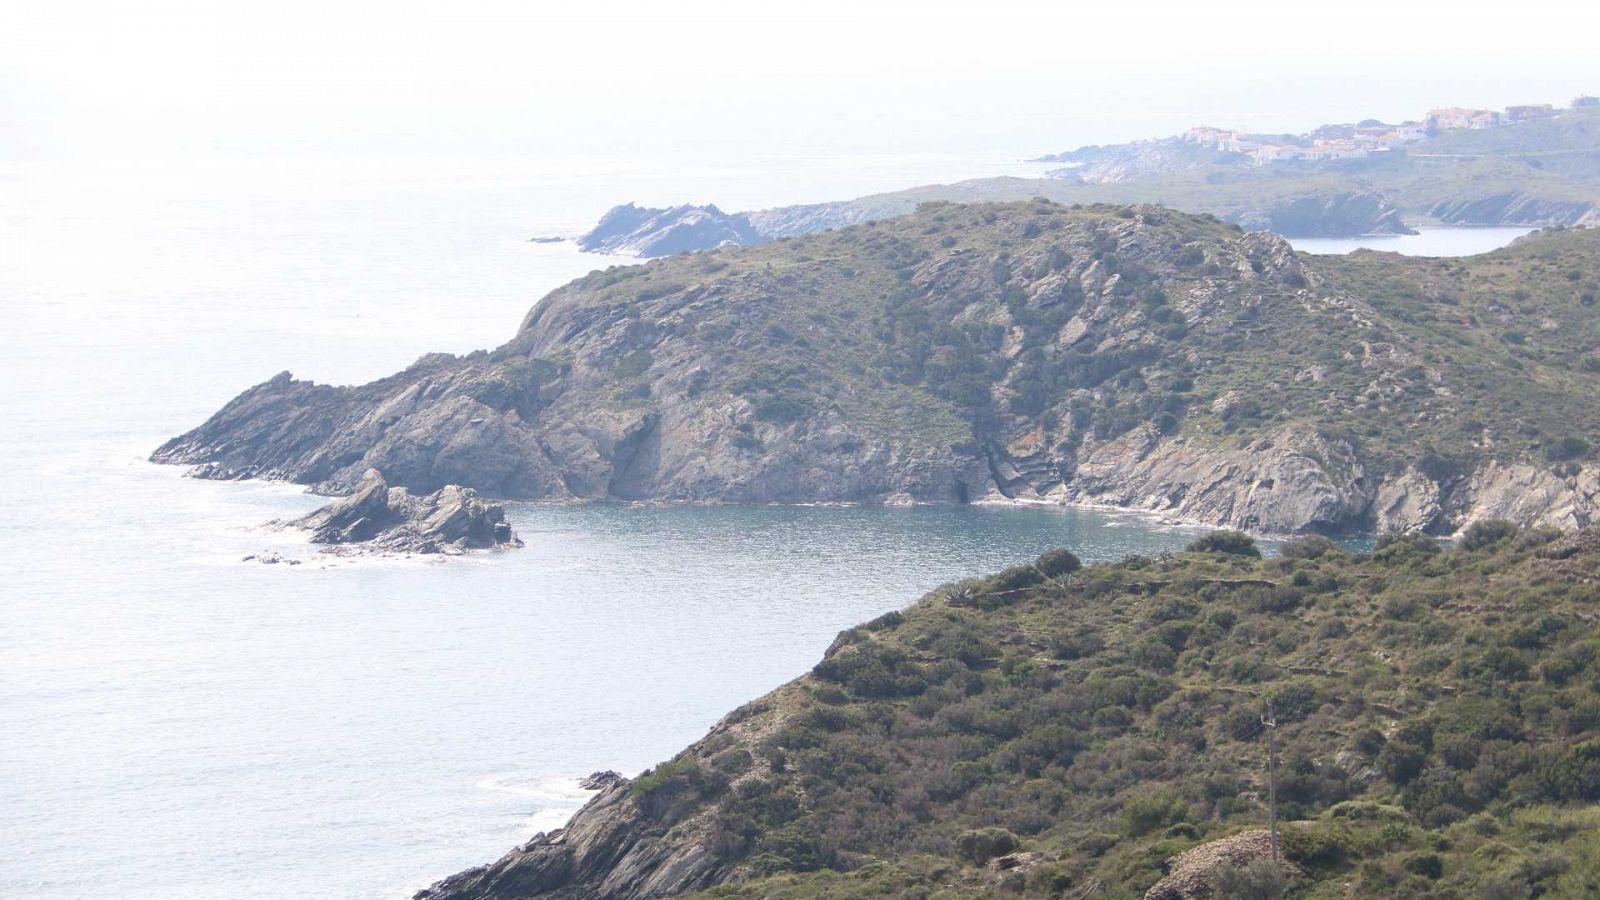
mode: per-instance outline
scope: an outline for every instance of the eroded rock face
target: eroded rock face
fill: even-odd
[[[1372,498],[1359,457],[1349,444],[1317,434],[1287,430],[1240,451],[1200,448],[1183,439],[1165,440],[1149,429],[1098,447],[1079,463],[1075,479],[1062,487],[1062,500],[1089,501],[1147,510],[1193,521],[1228,523],[1232,527],[1261,532],[1355,531]]]
[[[377,469],[369,469],[350,494],[288,524],[311,531],[313,543],[340,546],[356,546],[366,550],[397,553],[447,553],[499,547],[520,547],[522,543],[505,520],[503,506],[482,501],[473,490],[450,484],[426,496],[415,496],[403,488],[390,488]]]
[[[668,827],[647,813],[623,782],[605,788],[579,812],[566,828],[539,835],[490,865],[461,872],[416,893],[415,900],[457,900],[530,897],[617,900],[670,896],[712,886],[727,878],[726,866],[707,848],[698,843],[667,838]]]
[[[1600,208],[1595,203],[1578,200],[1550,200],[1522,190],[1511,190],[1486,196],[1440,202],[1428,210],[1429,215],[1447,224],[1481,226],[1515,225],[1522,226],[1585,226],[1600,221]]]
[[[1344,237],[1367,234],[1416,234],[1415,230],[1405,223],[1402,213],[1381,193],[1369,190],[1304,196],[1280,201],[1262,209],[1244,212],[1228,217],[1243,227],[1254,230],[1269,230],[1292,237]]]

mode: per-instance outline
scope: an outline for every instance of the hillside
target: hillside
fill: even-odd
[[[1600,371],[1600,232],[1549,233],[1470,260],[1415,260],[1373,253],[1342,259],[1299,256],[1280,238],[1154,207],[1069,207],[1041,201],[1002,205],[930,205],[907,217],[753,247],[732,247],[594,273],[554,292],[532,310],[514,340],[491,352],[428,356],[398,375],[355,388],[317,385],[282,375],[247,391],[203,425],[160,448],[157,461],[197,464],[208,478],[272,477],[342,493],[371,468],[414,492],[456,483],[495,497],[740,502],[970,502],[984,499],[1108,503],[1253,530],[1345,532],[1400,527],[1446,532],[1483,516],[1577,527],[1594,518],[1600,474],[1591,457],[1600,437],[1594,402]]]
[[[1417,535],[1381,541],[1371,556],[1350,557],[1316,536],[1286,543],[1282,558],[1262,560],[1242,535],[1213,535],[1180,554],[1082,568],[1063,550],[983,579],[948,585],[909,607],[842,633],[812,672],[731,713],[701,741],[630,782],[607,787],[562,830],[535,838],[492,865],[459,874],[419,894],[428,900],[540,897],[621,899],[704,891],[699,897],[778,898],[1016,894],[1081,898],[1192,897],[1228,878],[1235,896],[1278,897],[1283,875],[1250,862],[1266,856],[1266,706],[1273,710],[1280,763],[1277,784],[1290,897],[1594,897],[1600,875],[1600,643],[1594,636],[1600,589],[1600,532],[1565,537],[1486,522],[1448,553]]]

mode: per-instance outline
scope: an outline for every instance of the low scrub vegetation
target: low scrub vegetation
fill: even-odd
[[[1278,724],[1278,791],[1285,853],[1301,874],[1288,879],[1246,861],[1213,874],[1241,896],[1591,897],[1600,878],[1600,642],[1600,535],[1567,536],[1482,522],[1453,549],[1415,536],[1388,536],[1371,554],[1352,554],[1314,537],[1291,542],[1282,556],[1263,559],[1243,536],[1221,533],[1196,541],[1188,552],[1082,568],[1066,553],[938,590],[910,608],[843,633],[811,674],[730,718],[727,727],[633,784],[656,821],[706,845],[747,877],[711,890],[713,897],[932,896],[941,891],[1136,898],[1164,875],[1166,860],[1187,848],[1266,824],[1266,748],[1262,714],[1270,702]]]

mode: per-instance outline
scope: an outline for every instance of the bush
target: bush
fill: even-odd
[[[1409,532],[1389,531],[1380,536],[1374,545],[1373,559],[1384,561],[1396,560],[1414,556],[1432,556],[1441,552],[1441,548],[1436,540],[1429,536],[1420,532]]]
[[[1187,552],[1218,553],[1257,558],[1262,556],[1259,549],[1252,538],[1243,532],[1232,530],[1219,530],[1207,534],[1190,543],[1186,548]]]
[[[1429,879],[1439,879],[1443,874],[1443,863],[1440,857],[1434,853],[1417,853],[1409,856],[1405,859],[1403,865],[1406,871]]]
[[[1397,785],[1405,785],[1417,777],[1421,772],[1426,762],[1427,752],[1421,747],[1403,740],[1390,740],[1378,754],[1377,766],[1384,776]]]
[[[984,593],[992,596],[987,598],[980,596],[978,604],[983,605],[987,599],[997,600],[993,605],[1002,605],[1007,601],[1003,598],[992,598],[993,594],[1012,592],[1036,584],[1040,579],[1040,572],[1032,565],[1023,564],[1011,567],[987,579],[984,585]]]
[[[1589,454],[1591,447],[1588,441],[1578,436],[1568,435],[1552,441],[1545,449],[1546,457],[1552,461],[1563,461],[1577,459]]]
[[[991,827],[966,831],[957,838],[957,851],[960,856],[972,864],[981,866],[997,856],[1002,856],[1015,851],[1019,845],[1017,837],[1009,831],[1001,828]]]
[[[1082,568],[1082,563],[1072,552],[1064,548],[1059,548],[1047,552],[1039,557],[1034,565],[1046,578],[1054,578],[1077,571]]]
[[[1285,541],[1280,545],[1279,552],[1283,557],[1298,559],[1319,559],[1329,554],[1338,552],[1338,546],[1330,539],[1321,535],[1307,535]]]
[[[1192,816],[1190,806],[1174,790],[1164,790],[1133,797],[1126,802],[1119,818],[1119,827],[1124,834],[1130,837],[1137,837],[1190,820]]]
[[[1284,895],[1287,888],[1287,879],[1279,863],[1269,858],[1257,858],[1245,863],[1220,866],[1211,874],[1211,896],[1233,900],[1276,900]]]
[[[1517,535],[1520,529],[1516,524],[1504,519],[1488,519],[1474,522],[1464,531],[1459,543],[1461,549],[1471,551],[1487,548]]]

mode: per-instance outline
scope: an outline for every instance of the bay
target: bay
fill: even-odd
[[[338,384],[384,376],[429,351],[463,352],[500,343],[544,292],[594,268],[637,261],[589,256],[527,238],[580,231],[614,201],[723,200],[733,209],[845,196],[906,184],[1014,171],[1011,162],[951,158],[768,159],[738,166],[629,161],[443,164],[18,167],[0,170],[0,482],[10,513],[0,519],[0,800],[0,894],[34,898],[395,897],[497,855],[535,831],[557,826],[584,800],[575,778],[602,767],[634,773],[674,753],[734,707],[807,670],[840,629],[904,605],[943,581],[996,569],[1063,544],[1094,560],[1180,547],[1193,532],[1114,512],[1032,508],[832,509],[513,504],[509,514],[527,549],[445,561],[323,559],[296,534],[262,527],[320,504],[291,485],[199,482],[144,461],[150,449],[278,370]],[[243,561],[265,550],[305,561],[298,566]]]
[[[1475,255],[1503,247],[1534,230],[1523,226],[1501,227],[1457,227],[1435,226],[1418,228],[1415,235],[1368,235],[1351,238],[1296,238],[1289,241],[1296,250],[1314,254],[1342,255],[1362,249],[1397,253],[1410,256],[1453,257]]]

